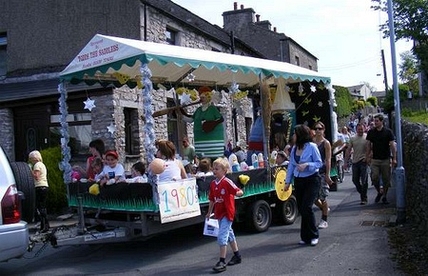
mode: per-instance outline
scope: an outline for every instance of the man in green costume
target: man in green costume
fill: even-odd
[[[184,112],[182,113],[185,115],[184,120],[188,122],[194,122],[194,142],[196,154],[200,157],[208,157],[214,159],[224,155],[224,136],[223,117],[216,106],[213,105],[211,101],[212,95],[211,88],[203,86],[198,89],[200,100],[202,105],[196,109],[192,116],[189,115]]]

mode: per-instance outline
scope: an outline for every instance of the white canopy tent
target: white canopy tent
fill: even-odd
[[[188,83],[187,75],[191,72],[196,76],[193,85],[199,85],[228,86],[234,81],[243,88],[252,87],[258,84],[260,76],[277,78],[281,77],[285,79],[286,83],[306,81],[314,81],[326,83],[330,82],[330,78],[323,76],[317,72],[287,63],[269,60],[196,49],[142,41],[96,34],[90,41],[61,73],[59,78],[74,83],[82,81],[90,82],[113,83],[120,80],[120,76],[126,80],[128,85],[132,87],[142,78],[140,68],[142,63],[147,63],[151,71],[153,82],[177,83]]]
[[[63,160],[61,167],[64,172],[64,179],[66,183],[70,182],[71,167],[69,163],[70,157],[70,151],[68,147],[68,133],[66,100],[67,96],[66,83],[74,84],[84,82],[91,84],[99,83],[104,86],[111,85],[119,87],[125,84],[132,88],[136,87],[141,88],[144,101],[144,114],[146,119],[145,130],[145,147],[149,157],[149,162],[153,158],[155,151],[154,145],[153,116],[153,109],[151,103],[152,83],[165,84],[220,87],[229,87],[233,84],[239,85],[239,89],[258,88],[262,80],[269,79],[284,79],[286,84],[300,82],[321,82],[325,84],[330,83],[330,78],[322,75],[317,72],[287,63],[269,60],[196,49],[96,34],[60,74],[61,83],[59,86],[62,133],[63,137],[62,141]],[[193,78],[188,78],[190,73]]]

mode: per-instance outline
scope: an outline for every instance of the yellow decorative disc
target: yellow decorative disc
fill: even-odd
[[[276,173],[275,180],[275,187],[277,195],[277,196],[281,201],[285,201],[291,196],[292,192],[292,188],[290,185],[290,187],[286,192],[285,189],[285,183],[286,173],[285,169],[281,169]]]

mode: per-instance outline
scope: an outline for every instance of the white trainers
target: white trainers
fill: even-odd
[[[328,227],[328,222],[321,219],[321,220],[318,226],[319,229],[324,229]]]
[[[319,240],[320,239],[315,238],[317,239],[312,239],[311,242],[311,246],[316,246],[318,244]]]

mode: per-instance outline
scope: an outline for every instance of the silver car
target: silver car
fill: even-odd
[[[11,166],[2,148],[0,146],[0,227],[0,262],[6,261],[13,258],[20,258],[27,250],[29,239],[29,232],[27,222],[22,220],[22,199],[19,192]],[[20,167],[29,171],[28,165],[27,168]]]

